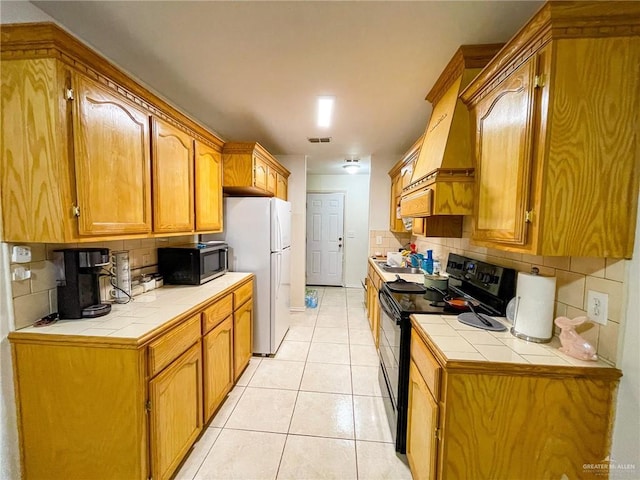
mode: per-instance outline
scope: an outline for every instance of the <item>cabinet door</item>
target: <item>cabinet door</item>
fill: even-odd
[[[203,338],[203,365],[205,421],[209,420],[232,387],[234,379],[233,364],[233,318],[231,315]]]
[[[376,348],[379,346],[380,326],[380,307],[378,295],[379,291],[374,288],[373,292],[372,305],[372,317],[371,324],[373,337]]]
[[[194,182],[193,177],[194,159],[193,140],[190,136],[171,125],[159,119],[153,118],[153,144],[152,149],[153,159],[154,232],[189,232],[194,230],[194,213],[193,202]]]
[[[199,341],[149,382],[151,458],[152,464],[152,479],[159,480],[170,478],[172,474],[198,436],[203,427],[202,410],[202,376],[201,345]]]
[[[370,328],[373,333],[373,322],[374,300],[374,293],[375,289],[372,278],[368,277],[367,302],[368,307],[367,312],[367,318],[370,324]]]
[[[275,195],[277,190],[277,172],[275,172],[272,168],[268,168],[267,175],[267,191]]]
[[[276,177],[277,182],[276,189],[276,195],[277,197],[286,201],[288,197],[288,183],[287,179],[282,175],[278,173]]]
[[[527,233],[525,214],[528,207],[532,161],[532,147],[534,99],[534,84],[536,57],[534,56],[521,66],[476,105],[474,113],[476,124],[476,190],[474,239],[521,245],[526,243]]]
[[[268,179],[268,168],[267,163],[254,156],[254,186],[263,190],[267,191]]]
[[[406,452],[413,478],[419,480],[436,478],[437,433],[438,406],[427,386],[412,360],[410,364],[408,410],[407,443]]]
[[[76,97],[74,108],[74,146],[76,187],[80,212],[78,228],[80,235],[94,235],[146,233],[151,231],[151,189],[149,135],[149,117],[146,113],[85,77],[76,76]]]
[[[402,178],[400,175],[396,175],[391,181],[390,215],[390,230],[393,232],[405,232],[404,224],[401,218],[398,217],[398,208],[400,204],[402,188]]]
[[[237,380],[244,369],[249,362],[252,354],[252,319],[253,303],[250,299],[236,310],[234,314],[234,380]]]
[[[222,163],[221,154],[213,149],[197,141],[195,143],[195,223],[196,231],[222,231],[223,223],[222,180]]]
[[[412,161],[406,165],[401,169],[400,174],[400,192],[411,183],[412,174],[413,174],[414,161]]]

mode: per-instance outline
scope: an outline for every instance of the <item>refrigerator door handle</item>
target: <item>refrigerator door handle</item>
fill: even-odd
[[[282,250],[282,229],[281,227],[279,215],[277,215],[277,209],[275,218],[276,222],[275,229],[276,229],[275,236],[275,250],[280,251]]]

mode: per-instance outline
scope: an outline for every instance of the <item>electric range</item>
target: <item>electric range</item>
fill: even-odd
[[[396,450],[401,453],[406,453],[406,439],[411,329],[410,314],[459,315],[463,310],[453,308],[445,303],[440,295],[436,295],[420,284],[399,280],[383,283],[379,293],[380,315],[380,333],[378,350],[380,361],[379,381]],[[447,295],[461,297],[473,304],[478,313],[504,317],[507,303],[515,293],[515,270],[502,267],[455,254],[449,254],[446,271],[449,276]],[[475,319],[475,314],[465,314]]]

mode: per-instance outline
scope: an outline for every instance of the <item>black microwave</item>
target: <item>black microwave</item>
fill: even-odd
[[[222,275],[228,271],[228,245],[224,242],[206,242],[158,248],[158,268],[165,284],[194,285],[200,285]]]

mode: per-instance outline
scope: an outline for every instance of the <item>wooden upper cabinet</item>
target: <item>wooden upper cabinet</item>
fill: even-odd
[[[154,232],[186,232],[193,231],[194,221],[194,151],[193,140],[190,136],[173,126],[157,118],[153,118],[153,145],[152,150],[153,170]]]
[[[3,61],[0,68],[2,95],[0,106],[3,123],[0,131],[2,148],[2,161],[0,172],[3,224],[3,237],[4,241],[65,242],[77,238],[77,219],[73,216],[72,205],[77,203],[75,191],[75,176],[70,174],[72,158],[68,146],[72,132],[67,119],[67,110],[71,108],[61,95],[66,88],[70,88],[70,74],[57,60],[48,58]],[[11,122],[3,121],[10,118]]]
[[[488,247],[536,255],[630,258],[633,250],[640,174],[637,148],[640,95],[640,76],[636,74],[640,59],[640,2],[580,2],[579,7],[569,2],[548,2],[478,75],[460,96],[470,109],[474,125],[476,173],[474,243]]]
[[[391,178],[390,203],[390,231],[398,233],[403,233],[407,231],[402,220],[399,215],[400,202],[403,188],[410,184],[414,166],[419,154],[423,139],[422,135],[411,147],[405,154],[402,159],[397,162],[388,173]]]
[[[13,119],[2,128],[2,202],[5,240],[62,243],[114,235],[150,233],[151,229],[151,211],[149,129],[148,115],[141,109],[86,77],[74,73],[57,60],[45,59],[2,60],[2,117]]]
[[[277,197],[286,201],[288,197],[288,185],[287,178],[283,175],[277,172],[276,198]]]
[[[269,179],[269,168],[267,163],[256,156],[253,159],[253,168],[254,172],[253,179],[253,186],[260,189],[268,191]]]
[[[196,231],[222,231],[223,227],[222,175],[222,162],[221,153],[206,145],[196,140],[195,145],[195,227]]]
[[[274,195],[276,194],[277,186],[277,172],[273,169],[268,169],[267,176],[267,191],[270,193]]]
[[[1,117],[12,121],[3,123],[1,135],[0,194],[3,227],[2,240],[16,242],[72,243],[152,236],[156,232],[194,232],[193,138],[221,152],[223,141],[135,82],[123,72],[54,24],[0,24],[2,57],[0,70],[2,91]],[[180,130],[158,122],[158,133],[153,140],[150,130],[151,104],[154,117],[180,125]],[[152,183],[151,145],[155,146],[155,176]],[[221,186],[219,182],[209,193],[219,199]],[[210,201],[206,216],[213,216],[216,208]],[[220,221],[208,219],[206,223],[222,225]],[[222,227],[207,227],[207,231],[215,231]]]
[[[85,77],[78,75],[76,79],[76,92],[74,102],[74,151],[77,195],[79,211],[79,235],[90,235],[134,233],[151,232],[151,211],[149,133],[149,117],[145,112],[111,93]]]
[[[279,163],[266,149],[256,142],[229,142],[224,144],[223,153],[223,189],[226,194],[232,196],[276,196],[287,201],[287,183],[290,172]]]
[[[474,239],[523,245],[526,241],[526,228],[525,217],[529,202],[530,175],[532,164],[532,141],[535,65],[537,57],[533,56],[506,79],[494,90],[477,104],[475,114],[476,120],[476,180],[479,186],[476,194]]]

